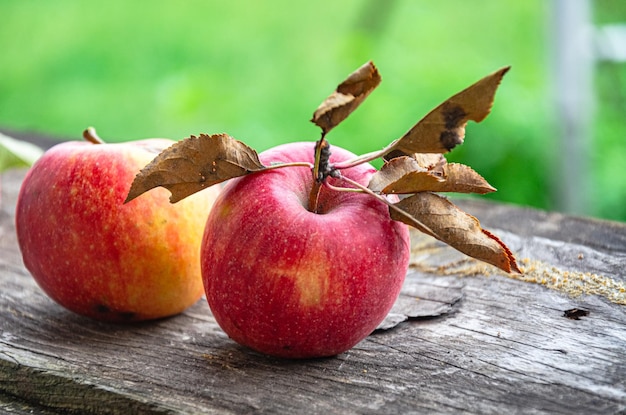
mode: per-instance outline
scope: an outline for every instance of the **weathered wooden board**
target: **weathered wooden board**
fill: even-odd
[[[23,266],[15,238],[13,220],[15,198],[23,172],[10,172],[2,177],[3,200],[0,215],[0,410],[15,413],[51,413],[62,412],[119,414],[138,413],[383,413],[577,414],[626,412],[626,307],[612,302],[622,300],[626,265],[626,225],[564,216],[490,203],[462,202],[463,208],[480,218],[485,226],[502,237],[511,246],[529,272],[526,282],[504,276],[490,267],[477,264],[427,238],[415,235],[414,266],[408,279],[421,287],[418,294],[436,302],[445,288],[462,294],[440,300],[451,303],[440,317],[420,318],[404,322],[393,329],[375,332],[350,351],[333,358],[302,361],[286,361],[263,356],[236,345],[218,328],[204,299],[179,316],[154,322],[125,326],[98,323],[67,312],[46,297]],[[590,314],[577,321],[563,317],[564,310],[577,307],[589,310]],[[593,289],[597,294],[574,297],[568,294]]]

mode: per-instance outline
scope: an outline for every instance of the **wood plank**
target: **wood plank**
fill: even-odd
[[[2,176],[3,203],[0,219],[0,409],[22,413],[53,413],[60,410],[81,413],[356,413],[535,413],[539,414],[614,413],[626,410],[626,308],[609,300],[606,294],[572,297],[561,287],[519,281],[473,262],[429,239],[414,234],[414,266],[408,280],[426,287],[458,287],[463,297],[439,317],[411,319],[390,330],[375,332],[351,350],[334,358],[298,361],[287,361],[263,356],[233,343],[218,327],[204,299],[177,317],[127,326],[100,323],[69,313],[46,297],[23,266],[15,238],[13,219],[15,198],[23,172],[11,172]],[[480,218],[482,223],[499,234],[530,267],[546,266],[547,274],[596,275],[615,282],[614,292],[625,279],[623,268],[626,263],[626,225],[565,216],[491,203],[464,201],[462,207]],[[576,321],[563,317],[563,311],[575,307],[587,309],[591,314]]]

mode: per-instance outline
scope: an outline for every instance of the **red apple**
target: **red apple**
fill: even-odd
[[[322,187],[319,200],[319,214],[307,210],[309,194],[313,181],[310,167],[289,167],[261,172],[230,181],[218,198],[207,220],[201,252],[202,272],[208,303],[219,325],[235,341],[266,354],[290,358],[306,358],[336,355],[349,349],[372,332],[384,318],[397,298],[407,270],[410,253],[409,233],[406,225],[392,220],[385,204],[365,194],[340,192]],[[274,148],[261,154],[261,160],[266,166],[278,162],[314,161],[314,143],[293,143]],[[368,163],[340,171],[343,175],[365,185],[376,170]],[[337,147],[332,147],[331,163],[355,157],[352,153]],[[330,183],[341,185],[341,180],[327,178]]]
[[[203,295],[199,251],[204,223],[218,191],[217,187],[197,194],[175,205],[169,204],[167,191],[161,188],[127,204],[123,204],[131,184],[138,170],[143,167],[159,152],[174,143],[165,139],[150,139],[118,144],[99,144],[83,142],[62,143],[48,150],[28,172],[20,191],[16,211],[16,230],[25,265],[42,289],[59,304],[79,314],[105,321],[127,322],[159,318],[179,313],[197,301]]]

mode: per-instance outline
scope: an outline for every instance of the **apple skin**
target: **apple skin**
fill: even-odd
[[[310,167],[288,167],[246,176],[230,181],[218,198],[208,218],[201,249],[202,273],[207,299],[213,314],[221,328],[235,341],[265,354],[286,358],[311,358],[337,355],[351,348],[371,333],[388,313],[398,296],[407,271],[410,254],[409,232],[407,226],[390,219],[387,206],[369,195],[333,191],[323,187],[320,194],[321,213],[307,211],[308,197],[313,181]],[[276,147],[261,154],[260,159],[266,166],[276,162],[313,161],[314,143],[292,143]],[[369,163],[341,171],[343,175],[366,185],[375,170]],[[331,163],[352,158],[353,154],[338,147],[332,147]],[[341,185],[340,181],[330,178],[331,183]]]
[[[16,211],[16,231],[24,263],[42,289],[54,300],[71,311],[99,320],[115,322],[132,322],[159,318],[177,314],[198,301],[203,292],[200,268],[199,250],[204,223],[219,190],[215,187],[196,194],[174,205],[169,203],[167,190],[160,188],[155,189],[128,203],[123,204],[135,175],[162,150],[175,142],[165,139],[147,139],[133,142],[113,144],[96,144],[85,142],[69,142],[56,145],[45,153],[28,172],[20,190]]]

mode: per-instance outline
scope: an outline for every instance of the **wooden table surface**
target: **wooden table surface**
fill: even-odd
[[[402,299],[414,317],[390,329],[376,331],[350,351],[333,358],[301,361],[281,360],[260,355],[234,343],[218,327],[204,298],[177,317],[127,326],[100,323],[69,313],[46,297],[23,266],[16,241],[14,223],[15,200],[24,171],[10,171],[2,175],[2,205],[0,221],[0,411],[19,414],[64,412],[120,414],[143,413],[251,413],[398,414],[402,413],[559,414],[603,414],[626,413],[626,271],[626,224],[579,218],[492,203],[468,201],[458,203],[511,246],[526,273],[516,279],[469,259],[430,239],[413,234],[413,262]],[[564,311],[575,308],[589,310],[589,314],[577,320],[564,317]]]

